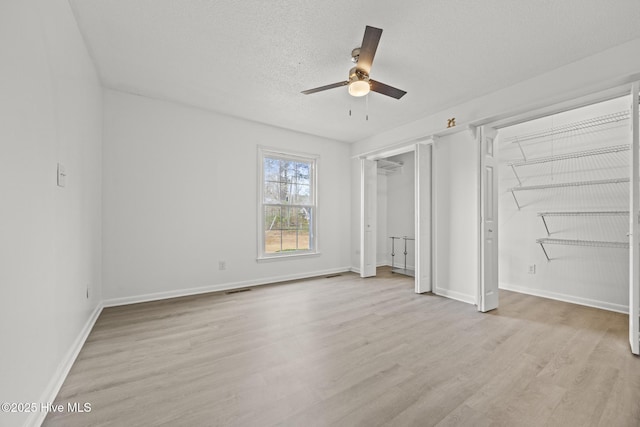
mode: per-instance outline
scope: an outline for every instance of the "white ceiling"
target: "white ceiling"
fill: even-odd
[[[503,88],[640,36],[640,0],[491,0],[479,1],[457,0],[350,1],[266,0],[70,0],[105,87],[187,104],[259,122],[348,142],[352,142],[418,119],[467,100]],[[365,121],[365,99],[349,97],[346,87],[306,96],[299,91],[348,79],[351,50],[361,42],[366,24],[384,29],[371,72],[372,78],[409,92],[400,101],[375,93],[368,95],[369,120]]]

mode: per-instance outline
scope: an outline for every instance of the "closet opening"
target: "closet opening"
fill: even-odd
[[[360,274],[362,278],[376,276],[378,269],[386,275],[407,278],[412,282],[416,293],[432,292],[432,140],[427,140],[361,159],[361,263]]]
[[[496,138],[498,166],[498,288],[628,314],[630,278],[629,231],[631,194],[630,190],[632,113],[629,95],[539,118],[499,129]],[[500,301],[501,306],[509,301]]]

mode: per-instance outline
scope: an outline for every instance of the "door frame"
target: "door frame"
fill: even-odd
[[[434,153],[434,139],[433,138],[415,144],[414,153],[414,223],[415,245],[415,272],[414,289],[417,294],[431,292],[435,289],[434,282],[434,241],[434,206],[435,202],[434,191],[434,163],[433,159]]]
[[[414,289],[415,293],[435,292],[434,280],[435,276],[435,222],[435,196],[436,186],[434,169],[435,165],[435,151],[433,147],[436,137],[422,138],[406,145],[360,157],[362,165],[362,160],[376,160],[410,152],[414,153],[415,164],[414,177],[414,212],[415,234],[416,273],[414,279]],[[362,170],[360,183],[361,193],[360,202],[361,216],[360,229],[361,233],[360,244],[360,269],[362,278],[365,257],[369,254],[364,252],[372,249],[366,247],[364,240],[364,218],[365,200],[362,195],[367,191]],[[430,188],[426,192],[424,186],[420,186],[421,178],[425,178],[424,174],[418,173],[419,164],[418,153],[423,150],[423,146],[430,146]],[[424,193],[428,193],[431,199],[429,208],[430,222],[427,231],[423,229],[424,224],[419,224],[419,219],[422,214],[420,207],[423,201]],[[419,262],[422,255],[418,254],[420,246],[424,249],[420,252],[427,252],[427,260],[423,263]],[[420,237],[419,233],[429,237],[428,248],[421,246],[425,243]],[[427,278],[426,283],[418,277]],[[423,272],[427,267],[428,273]]]
[[[640,155],[639,102],[640,82],[634,82],[631,86],[630,95],[631,130],[630,177],[630,184],[629,188],[630,194],[629,237],[629,333],[629,340],[631,351],[635,355],[640,355],[640,233],[639,225],[640,215]]]
[[[374,161],[362,157],[360,160],[360,277],[363,278],[376,276],[377,240],[376,236],[377,232],[377,213],[375,207],[372,211],[370,208],[377,205],[377,170],[377,166]],[[370,174],[374,174],[373,181],[370,176]],[[369,182],[374,181],[373,186]]]

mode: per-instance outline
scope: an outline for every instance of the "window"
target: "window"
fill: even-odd
[[[317,157],[313,156],[272,151],[259,148],[259,169],[260,173],[259,186],[259,222],[258,255],[259,259],[296,255],[317,254],[316,229],[317,206],[316,201],[316,169]]]

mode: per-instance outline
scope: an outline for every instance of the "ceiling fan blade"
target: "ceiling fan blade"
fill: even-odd
[[[341,82],[327,85],[307,90],[300,92],[307,95],[326,90],[341,87],[346,85],[350,82],[347,81],[343,81],[345,82]]]
[[[370,80],[370,87],[372,91],[398,99],[402,98],[407,92],[379,82],[378,81]]]
[[[359,57],[357,64],[357,68],[365,72],[369,75],[372,64],[381,36],[383,30],[376,27],[366,26],[365,32],[360,50]]]

